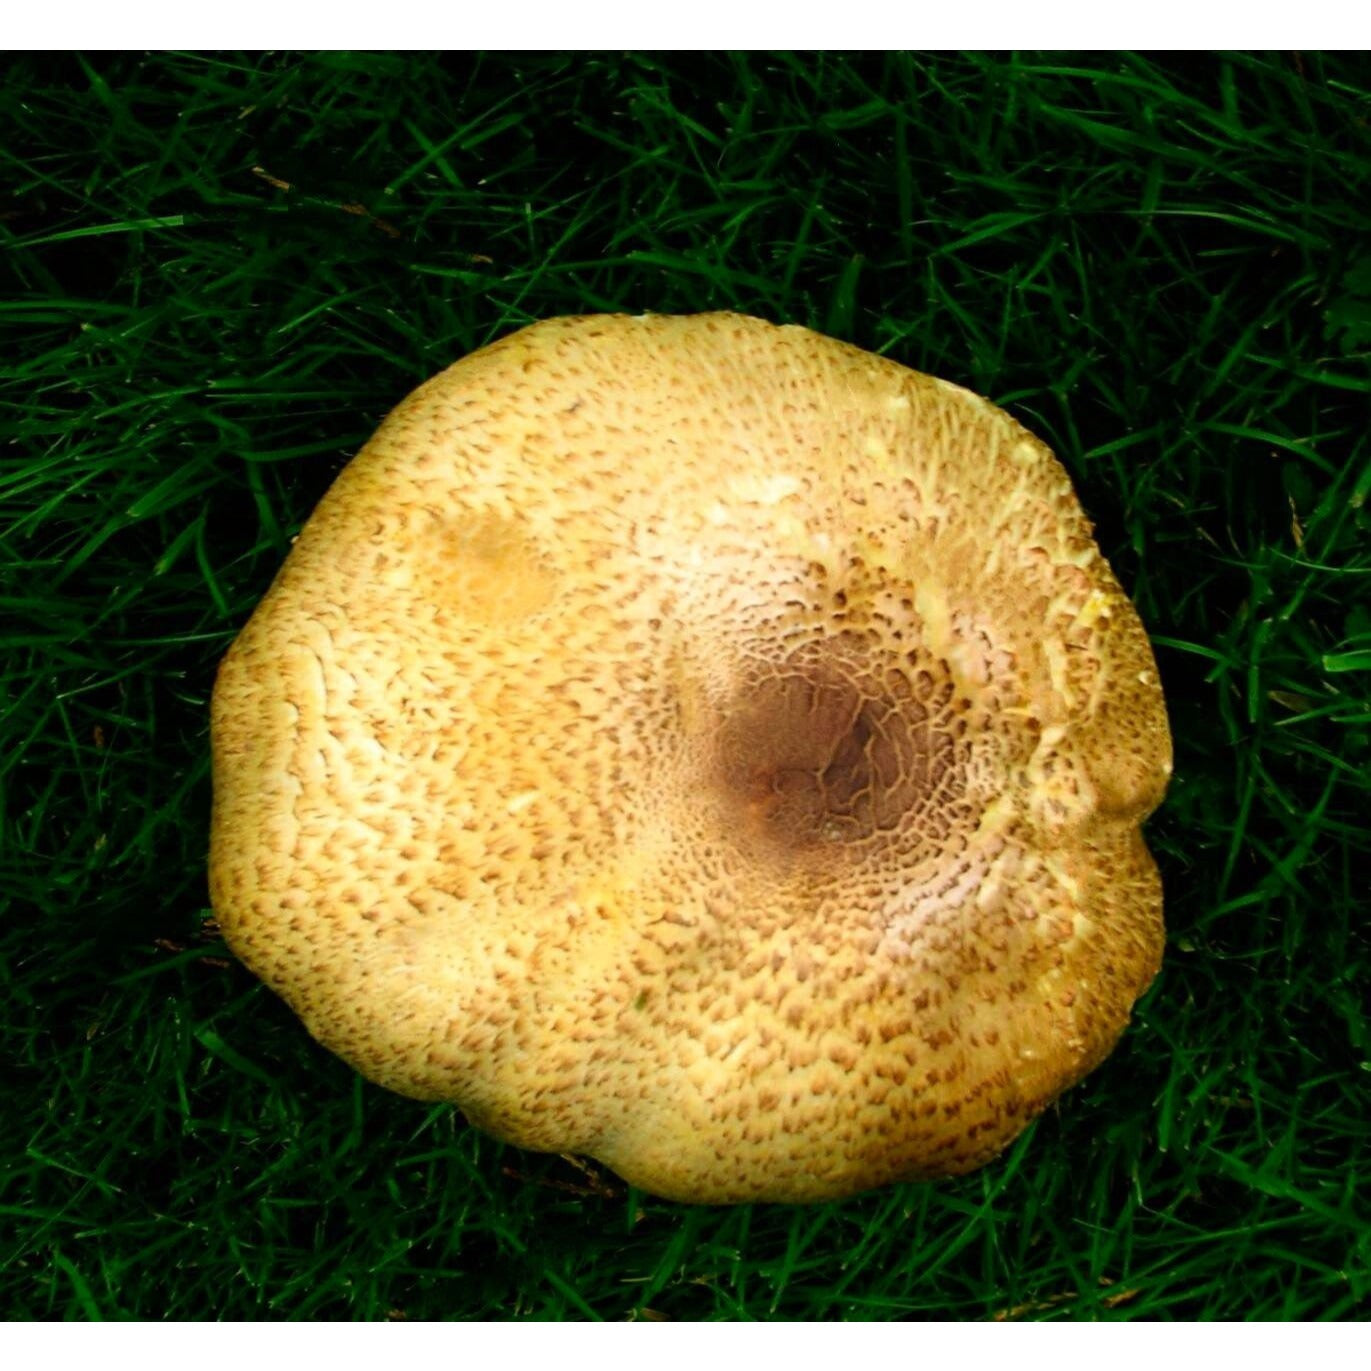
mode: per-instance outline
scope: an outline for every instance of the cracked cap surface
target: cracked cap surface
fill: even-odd
[[[373,1080],[413,1098],[453,1101],[481,1128],[529,1149],[589,1154],[648,1192],[692,1201],[821,1200],[901,1179],[954,1175],[986,1162],[1110,1051],[1160,962],[1160,883],[1138,827],[1160,800],[1171,768],[1169,732],[1151,648],[1056,459],[1004,412],[972,393],[800,328],[715,315],[554,318],[470,355],[407,397],[330,488],[221,668],[213,699],[212,903],[232,950],[297,1011],[316,1038]]]

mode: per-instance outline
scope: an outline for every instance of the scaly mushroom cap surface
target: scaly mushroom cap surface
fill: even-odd
[[[454,1101],[475,1125],[526,1148],[590,1155],[646,1191],[687,1201],[823,1200],[899,1179],[956,1175],[985,1162],[1109,1052],[1160,962],[1160,882],[1138,826],[1160,800],[1171,766],[1168,728],[1150,645],[1055,458],[1007,414],[967,391],[800,328],[712,315],[557,318],[520,331],[456,364],[405,399],[331,487],[220,670],[213,703],[212,901],[228,943],[328,1047],[374,1081],[416,1099]]]

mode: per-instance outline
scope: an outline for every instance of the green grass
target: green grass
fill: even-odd
[[[0,1314],[13,1318],[1353,1318],[1371,1315],[1371,918],[1371,61],[1363,57],[806,56],[417,58],[175,55],[7,60],[0,92],[0,234],[4,241],[0,368],[0,971],[4,995],[0,1172]],[[990,1168],[953,1184],[897,1187],[826,1207],[704,1210],[658,1202],[558,1158],[518,1154],[471,1133],[451,1111],[389,1097],[316,1048],[288,1012],[225,954],[206,918],[207,708],[214,665],[262,592],[312,504],[390,406],[425,375],[520,324],[562,312],[714,309],[804,323],[987,393],[1048,440],[1070,469],[1106,552],[1155,636],[1176,736],[1176,781],[1149,830],[1169,896],[1167,963],[1116,1055]]]

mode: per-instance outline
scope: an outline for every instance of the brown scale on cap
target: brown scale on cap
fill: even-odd
[[[1150,645],[1054,457],[1005,413],[969,392],[797,327],[717,315],[554,319],[470,355],[408,397],[333,485],[221,668],[213,704],[212,902],[230,944],[328,1046],[373,1080],[415,1098],[453,1100],[478,1126],[526,1148],[588,1154],[653,1193],[693,1201],[819,1200],[902,1179],[958,1174],[985,1162],[1109,1052],[1160,962],[1160,883],[1138,827],[1160,801],[1171,766],[1168,729]]]

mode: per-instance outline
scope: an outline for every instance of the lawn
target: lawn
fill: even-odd
[[[183,55],[5,58],[0,228],[4,241],[0,415],[0,979],[4,996],[0,1149],[0,1317],[47,1319],[959,1319],[1356,1318],[1371,1315],[1371,918],[1371,58],[1350,56],[469,56]],[[215,669],[319,495],[400,396],[457,357],[530,321],[563,313],[710,310],[802,323],[987,394],[1050,444],[1068,467],[1104,550],[1153,635],[1176,739],[1175,781],[1147,831],[1168,892],[1166,962],[1115,1055],[984,1171],[954,1182],[894,1187],[822,1207],[697,1208],[632,1193],[601,1169],[502,1147],[470,1131],[454,1111],[387,1095],[323,1052],[219,942],[207,908],[208,702]]]

